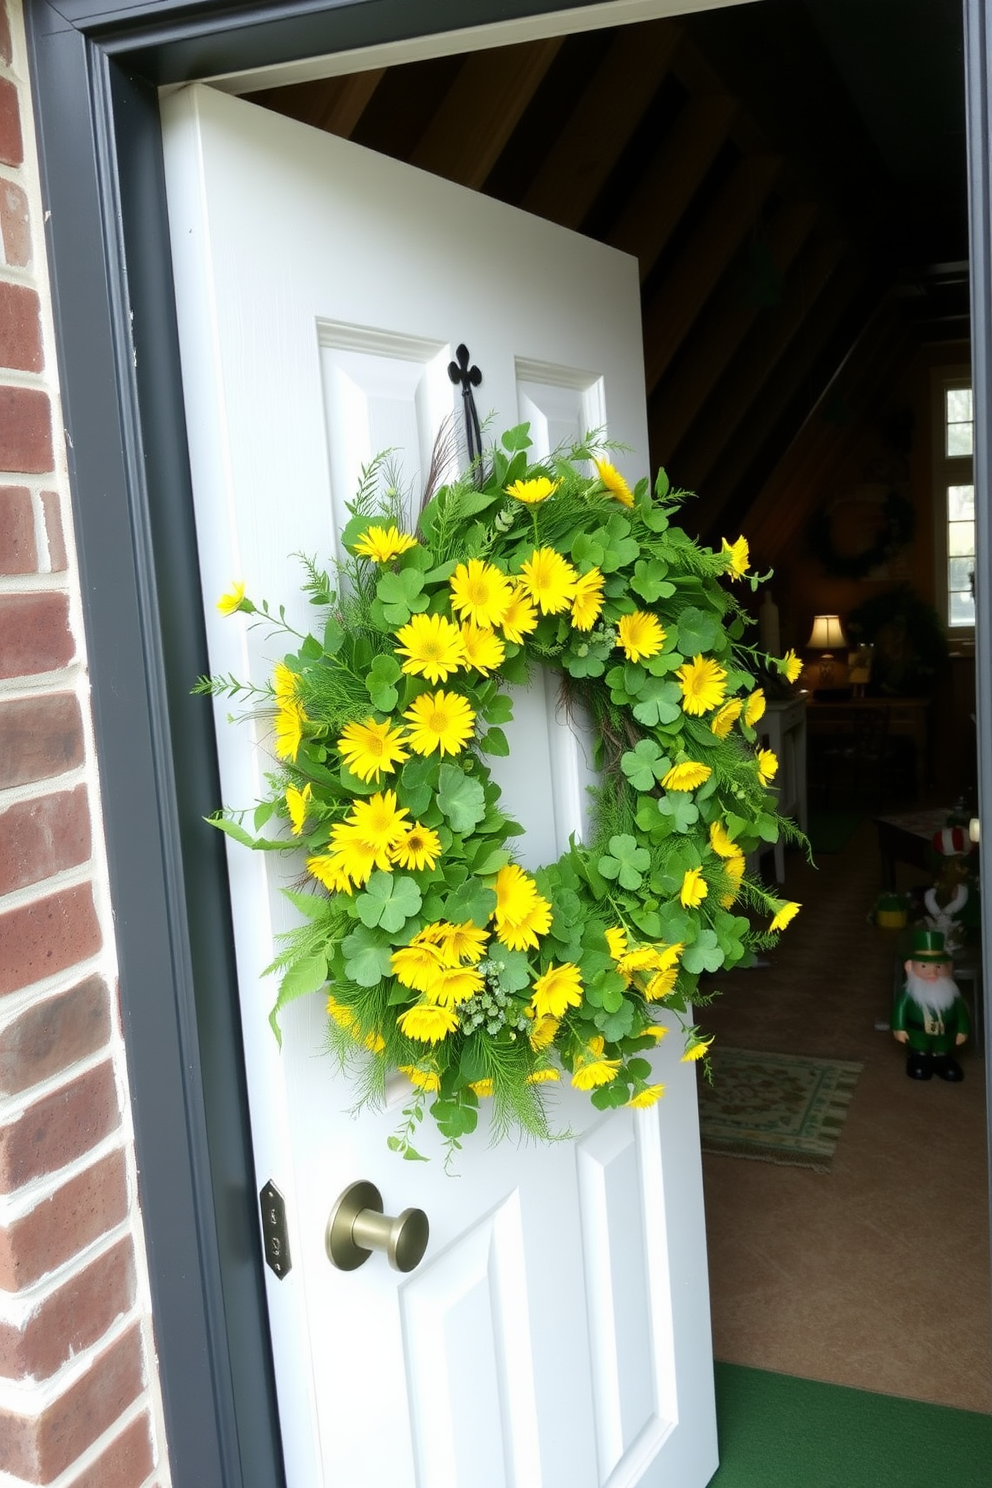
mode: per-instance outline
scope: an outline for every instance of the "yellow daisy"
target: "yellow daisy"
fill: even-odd
[[[424,676],[430,683],[442,682],[466,663],[460,628],[449,619],[438,614],[416,614],[395,634],[400,644],[396,649],[398,655],[406,658],[401,667],[405,673]]]
[[[502,665],[505,658],[505,648],[502,642],[492,629],[480,627],[471,622],[464,622],[460,628],[463,651],[467,665],[485,676]]]
[[[559,1019],[548,1014],[534,1017],[534,1025],[529,1037],[531,1048],[536,1052],[551,1045],[556,1037],[560,1024]],[[533,1007],[529,1010],[533,1014]]]
[[[397,1066],[401,1073],[405,1074],[414,1086],[429,1092],[437,1092],[440,1087],[440,1075],[438,1071],[433,1069],[425,1069],[418,1066],[401,1066]]]
[[[741,714],[744,705],[740,698],[732,698],[719,707],[713,717],[710,725],[712,733],[721,739],[726,738],[735,723]]]
[[[610,953],[614,960],[618,960],[627,952],[627,938],[625,929],[621,927],[612,927],[605,930],[605,936]]]
[[[597,1035],[589,1041],[587,1048],[577,1057],[575,1069],[572,1074],[571,1083],[575,1088],[585,1091],[611,1082],[616,1076],[622,1062],[619,1058],[608,1058],[604,1056],[605,1041],[602,1036]]]
[[[507,494],[526,504],[532,505],[545,500],[555,492],[561,483],[543,476],[527,480],[517,480],[512,485],[505,488]]]
[[[374,868],[391,872],[388,844],[369,842],[353,823],[343,823],[333,826],[331,834],[331,844],[337,867],[347,874],[350,880],[358,884],[366,884]]]
[[[690,791],[704,783],[712,773],[712,767],[693,761],[685,761],[672,767],[661,780],[662,787],[667,790],[678,791]]]
[[[667,1034],[669,1029],[659,1024],[652,1023],[642,1028],[636,1032],[635,1037],[650,1037],[659,1043]]]
[[[505,614],[500,626],[506,639],[514,644],[523,644],[525,636],[536,629],[539,619],[535,606],[523,587],[519,584],[515,589],[510,605]]]
[[[668,996],[674,988],[678,977],[678,966],[672,966],[666,969],[656,972],[649,980],[644,990],[645,998],[649,1001],[654,1001]]]
[[[395,950],[390,957],[390,966],[393,974],[405,987],[421,992],[428,991],[445,968],[435,946],[412,944]]]
[[[770,931],[783,931],[800,911],[801,904],[794,902],[786,902],[777,910],[770,924]]]
[[[252,614],[255,610],[255,606],[245,598],[245,586],[243,582],[236,582],[216,601],[216,608],[225,617],[240,611]]]
[[[395,792],[390,790],[373,794],[369,799],[356,801],[346,821],[347,826],[353,827],[355,836],[375,849],[393,850],[410,829],[407,808],[399,808]]]
[[[560,1075],[558,1071],[552,1067],[544,1067],[533,1071],[525,1077],[525,1083],[529,1084],[533,1084],[556,1081],[560,1081]]]
[[[486,1077],[469,1084],[468,1088],[474,1092],[480,1098],[487,1098],[493,1096],[494,1083],[492,1078]]]
[[[415,822],[392,848],[391,855],[393,861],[396,865],[407,869],[420,870],[425,868],[433,870],[442,852],[440,840],[436,832]]]
[[[416,753],[426,756],[436,750],[453,755],[461,752],[472,735],[475,719],[474,712],[465,699],[458,694],[439,691],[433,694],[426,693],[417,698],[403,716],[410,723],[409,744]]]
[[[628,1106],[637,1109],[651,1108],[664,1094],[665,1088],[664,1084],[655,1084],[650,1086],[645,1086],[634,1094],[627,1103]]]
[[[721,554],[726,560],[725,571],[734,579],[740,579],[746,576],[749,565],[749,545],[745,537],[741,536],[733,544],[729,544],[726,539],[722,539]]]
[[[802,671],[802,663],[796,655],[794,650],[790,649],[778,664],[780,670],[787,678],[790,683],[796,682]]]
[[[453,963],[466,962],[475,964],[482,959],[489,936],[489,931],[476,927],[470,919],[458,925],[444,924],[438,942],[444,952],[452,959]]]
[[[725,873],[730,882],[730,888],[720,899],[721,907],[729,909],[737,899],[746,864],[744,856],[740,849],[736,849],[734,854],[726,858],[723,864]]]
[[[564,1015],[568,1007],[581,1005],[582,998],[582,982],[579,967],[571,963],[564,963],[559,966],[552,964],[544,974],[535,981],[531,1004],[537,1018],[549,1017],[559,1019]]]
[[[509,948],[517,950],[538,948],[538,935],[546,934],[551,925],[551,904],[538,894],[534,881],[516,864],[509,864],[498,872],[494,886],[497,897],[497,904],[494,913],[498,940]]]
[[[697,655],[688,663],[684,663],[675,673],[683,693],[683,710],[686,714],[699,716],[722,704],[724,700],[727,675],[726,670],[713,659]]]
[[[409,1038],[424,1042],[436,1043],[441,1041],[458,1026],[458,1014],[451,1008],[428,1004],[419,1003],[406,1010],[398,1017],[397,1022],[402,1033]]]
[[[485,989],[485,983],[482,975],[477,969],[470,967],[449,967],[442,970],[429,987],[427,994],[431,1001],[446,1006],[454,1006],[476,995]]]
[[[370,716],[363,723],[353,722],[346,725],[336,745],[350,770],[363,781],[378,780],[382,772],[393,773],[396,763],[404,761],[410,756],[403,746],[406,740],[405,729],[392,727],[390,720],[380,723]]]
[[[634,505],[634,496],[624,478],[614,466],[607,461],[594,458],[594,462],[601,482],[608,492],[625,506],[629,508]]]
[[[377,525],[370,525],[354,545],[354,549],[357,554],[380,564],[388,562],[417,545],[417,539],[411,535],[400,533],[395,525],[391,525],[387,528]]]
[[[579,576],[570,563],[553,548],[546,547],[534,551],[530,559],[521,565],[522,581],[533,601],[544,614],[555,614],[567,609],[575,597],[575,586]]]
[[[699,1039],[693,1042],[686,1050],[681,1057],[681,1062],[692,1062],[697,1061],[705,1055],[713,1041],[712,1037],[705,1039]]]
[[[666,633],[655,616],[649,612],[636,611],[631,614],[622,616],[617,625],[617,643],[624,651],[628,660],[636,664],[641,658],[649,658],[660,652],[666,638]]]
[[[699,906],[708,893],[708,887],[700,867],[693,867],[685,872],[679,896],[682,907],[695,908]]]
[[[778,769],[778,759],[772,751],[764,749],[758,749],[756,757],[757,766],[759,776],[763,784],[767,785],[774,777]]]
[[[285,663],[280,662],[275,665],[273,676],[272,687],[276,700],[280,705],[295,700],[299,678]]]
[[[766,701],[763,689],[757,688],[747,699],[744,710],[744,724],[750,727],[757,723],[764,714],[766,707]]]
[[[353,891],[353,880],[338,853],[313,855],[307,858],[307,871],[332,893],[344,893],[350,895]]]
[[[301,705],[297,701],[280,704],[275,719],[275,752],[282,759],[295,762],[302,742],[304,724],[309,721]]]
[[[603,606],[604,577],[598,568],[593,568],[576,580],[571,612],[571,619],[573,627],[581,631],[590,631],[600,614]]]
[[[458,564],[449,583],[452,607],[461,618],[484,628],[501,625],[513,599],[514,585],[500,569],[479,559],[470,559],[467,564]]]
[[[710,845],[714,852],[722,858],[729,858],[735,855],[739,850],[736,844],[731,838],[724,825],[715,819],[710,825],[709,833]]]
[[[285,794],[285,801],[289,813],[293,835],[300,835],[305,823],[312,794],[311,784],[307,783],[301,791],[292,786],[287,787]]]

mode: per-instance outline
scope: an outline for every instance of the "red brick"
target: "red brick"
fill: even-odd
[[[61,514],[61,505],[57,493],[47,491],[42,493],[42,500],[48,548],[49,567],[51,572],[61,572],[66,570],[68,566]]]
[[[0,387],[0,470],[30,474],[49,473],[53,468],[53,453],[50,404],[47,393],[37,389],[17,387]]]
[[[29,267],[32,258],[29,210],[27,196],[20,186],[10,181],[0,180],[0,242],[6,264],[10,266]]]
[[[138,1398],[143,1389],[144,1369],[140,1330],[137,1324],[95,1358],[82,1378],[38,1416],[26,1417],[0,1408],[0,1469],[38,1484],[47,1483],[64,1471]]]
[[[26,487],[0,487],[0,574],[9,575],[13,574],[34,573],[38,571],[38,557],[36,548],[33,507],[30,493]]]
[[[67,1068],[106,1045],[111,1033],[110,994],[101,977],[91,976],[64,994],[34,1004],[0,1031],[0,1098],[19,1093]]]
[[[75,646],[69,627],[68,597],[60,592],[0,595],[0,678],[27,677],[58,669],[68,664],[74,656]]]
[[[102,942],[90,884],[84,883],[58,892],[0,915],[0,995],[25,987],[85,960],[97,952]]]
[[[112,1064],[109,1060],[57,1090],[35,1101],[19,1117],[0,1127],[0,1192],[12,1193],[33,1179],[59,1170],[86,1153],[113,1131],[120,1121],[120,1110]]]
[[[46,1380],[74,1355],[96,1344],[117,1320],[133,1307],[136,1291],[133,1248],[130,1238],[124,1238],[46,1297],[22,1328],[0,1322],[0,1377]]]
[[[14,84],[6,79],[0,79],[0,163],[16,166],[23,162],[23,145],[20,122],[17,90]]]
[[[0,814],[0,895],[41,881],[59,872],[87,861],[90,855],[91,837],[87,795],[83,785],[75,789],[17,804]]]
[[[29,1213],[6,1228],[0,1226],[0,1289],[18,1291],[31,1285],[123,1222],[128,1212],[128,1192],[124,1154],[116,1150],[71,1179]]]
[[[115,1439],[98,1460],[79,1477],[72,1480],[71,1488],[143,1488],[154,1465],[150,1423],[148,1414],[142,1414]]]
[[[41,329],[40,302],[37,292],[25,286],[0,281],[0,366],[30,372],[41,372],[44,364]]]
[[[62,692],[6,702],[0,705],[0,789],[52,779],[81,765],[84,758],[84,744],[79,702],[73,693]]]
[[[12,46],[9,20],[5,4],[0,0],[0,58],[9,65],[12,61]]]

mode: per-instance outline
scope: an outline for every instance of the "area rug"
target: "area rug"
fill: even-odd
[[[828,1172],[862,1063],[770,1053],[716,1046],[712,1050],[713,1083],[700,1081],[701,1144],[704,1151]]]

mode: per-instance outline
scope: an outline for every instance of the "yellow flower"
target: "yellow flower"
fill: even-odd
[[[301,705],[297,701],[280,704],[275,717],[275,749],[278,756],[285,760],[296,761],[303,735],[303,726],[308,720]]]
[[[763,784],[767,785],[778,771],[778,759],[771,750],[759,749],[756,756],[757,767],[759,776]]]
[[[520,950],[538,947],[538,936],[547,933],[552,919],[550,903],[538,894],[535,883],[515,864],[510,864],[499,871],[494,886],[498,901],[494,913],[498,940],[511,949]]]
[[[701,715],[722,704],[724,700],[727,675],[726,670],[714,659],[696,655],[690,663],[684,663],[676,672],[683,694],[683,711],[690,715]]]
[[[396,648],[397,655],[405,657],[402,668],[405,673],[424,676],[430,683],[442,682],[466,663],[460,628],[449,619],[438,614],[416,614],[395,634],[401,644]]]
[[[634,506],[634,496],[624,478],[620,473],[611,463],[594,457],[594,462],[602,484],[612,496],[628,508]]]
[[[275,664],[272,686],[277,703],[281,705],[295,700],[299,677],[287,667],[283,662]]]
[[[400,533],[395,525],[391,525],[387,528],[377,525],[370,525],[354,545],[355,552],[360,555],[380,564],[388,562],[417,545],[417,539],[411,535]]]
[[[721,554],[726,558],[725,571],[734,579],[740,579],[746,576],[749,565],[749,545],[745,537],[741,536],[732,544],[728,544],[727,539],[722,539]]]
[[[604,1058],[605,1039],[597,1035],[589,1041],[587,1048],[578,1056],[571,1082],[575,1088],[585,1091],[611,1082],[616,1076],[622,1062],[619,1058]]]
[[[255,612],[255,607],[250,600],[245,599],[245,586],[243,582],[236,582],[216,601],[216,608],[225,617],[240,611],[251,613]]]
[[[739,852],[737,845],[730,837],[723,824],[715,819],[710,825],[709,833],[710,845],[714,852],[722,858],[730,858]]]
[[[503,643],[491,629],[480,627],[471,622],[464,622],[460,628],[461,640],[466,663],[484,676],[501,666],[505,658],[505,649]]]
[[[442,852],[440,840],[436,832],[415,822],[392,849],[391,856],[394,863],[403,868],[417,870],[434,868]]]
[[[526,504],[536,504],[551,496],[558,488],[561,483],[542,476],[528,480],[518,480],[505,489],[507,494]]]
[[[450,957],[454,965],[464,961],[475,964],[482,959],[489,936],[489,932],[476,926],[470,920],[457,925],[445,923],[439,927],[441,933],[437,941],[445,956]]]
[[[336,744],[348,767],[357,777],[366,782],[373,778],[377,783],[382,772],[393,773],[396,763],[404,761],[409,757],[404,747],[406,735],[402,728],[392,728],[389,720],[381,723],[370,717],[362,723],[352,722],[347,724]]]
[[[735,849],[734,854],[727,857],[724,863],[724,870],[730,882],[730,890],[721,897],[720,902],[722,908],[730,908],[738,897],[740,883],[744,873],[746,864],[744,856],[740,849]]]
[[[440,1075],[438,1071],[431,1069],[426,1069],[416,1066],[398,1066],[399,1071],[407,1076],[413,1085],[428,1092],[437,1092],[440,1087]]]
[[[450,581],[451,606],[463,620],[468,620],[483,628],[490,628],[501,625],[513,599],[514,585],[500,569],[479,559],[470,559],[467,564],[458,564]]]
[[[678,966],[672,966],[666,969],[656,972],[649,980],[644,990],[644,995],[648,1001],[654,1001],[669,995],[674,988],[678,975]]]
[[[537,1018],[553,1017],[559,1020],[570,1006],[580,1006],[582,999],[582,984],[579,967],[571,963],[564,963],[558,967],[552,964],[544,974],[535,981],[531,1004]]]
[[[337,1001],[333,995],[328,995],[326,1006],[326,1013],[341,1027],[347,1029],[355,1022],[355,1015],[352,1009]]]
[[[454,1006],[485,990],[485,983],[481,973],[473,967],[449,967],[441,970],[427,990],[427,995],[433,1003],[446,1006]]]
[[[425,756],[437,750],[443,755],[460,753],[473,732],[475,714],[465,699],[458,694],[440,691],[433,694],[421,694],[404,714],[410,725],[409,744],[417,753]]]
[[[478,1097],[483,1098],[491,1097],[493,1094],[494,1084],[493,1079],[489,1077],[484,1078],[470,1083],[468,1088],[474,1092]]]
[[[518,586],[514,591],[513,597],[500,625],[506,639],[515,644],[522,644],[526,635],[536,629],[539,619],[537,612],[529,596],[522,587]]]
[[[766,701],[763,689],[757,688],[747,699],[744,710],[744,722],[746,726],[750,727],[757,723],[764,714],[766,707]]]
[[[552,1044],[557,1035],[559,1027],[559,1019],[548,1014],[541,1016],[535,1016],[534,1025],[529,1036],[530,1047],[536,1052]]]
[[[655,1023],[646,1025],[636,1032],[635,1037],[651,1037],[658,1043],[667,1035],[668,1031],[667,1027]]]
[[[409,1038],[424,1042],[436,1043],[442,1040],[458,1026],[458,1015],[452,1008],[419,1003],[406,1010],[398,1017],[397,1022],[402,1033]]]
[[[569,607],[574,598],[578,574],[569,562],[553,548],[547,547],[533,551],[531,558],[521,566],[522,581],[533,601],[544,614],[556,614]]]
[[[544,1067],[533,1071],[525,1077],[525,1083],[532,1084],[555,1081],[560,1080],[560,1074],[554,1067]]]
[[[589,631],[601,613],[603,602],[604,577],[598,568],[593,568],[576,580],[571,612],[572,626],[581,631]]]
[[[332,893],[344,893],[350,895],[353,891],[353,881],[338,853],[309,856],[307,860],[307,870]]]
[[[681,1062],[692,1062],[697,1061],[705,1055],[713,1041],[712,1038],[700,1039],[693,1042],[686,1050],[681,1057]]]
[[[742,700],[738,698],[733,698],[724,703],[716,712],[712,718],[710,727],[713,734],[722,739],[726,737],[742,712],[743,704]]]
[[[662,787],[667,790],[678,791],[689,791],[704,783],[712,773],[711,767],[692,761],[685,761],[672,767],[661,780]]]
[[[627,938],[625,929],[621,927],[606,928],[605,937],[611,955],[616,961],[627,952]]]
[[[683,907],[694,908],[699,906],[708,893],[708,886],[702,874],[702,868],[694,867],[685,872],[680,892],[680,901]]]
[[[312,795],[311,783],[307,783],[301,791],[292,786],[287,787],[285,794],[285,800],[291,822],[291,828],[293,835],[300,835],[307,816],[308,808]]]
[[[346,873],[350,881],[359,884],[366,883],[375,867],[387,872],[391,869],[388,844],[369,842],[353,823],[340,823],[332,828],[331,836],[334,864],[328,871],[332,874],[336,871]]]
[[[368,800],[355,802],[345,825],[354,828],[354,836],[374,848],[386,850],[395,848],[410,828],[407,808],[398,807],[397,797],[392,790],[374,793]]]
[[[798,658],[794,650],[790,649],[778,664],[779,669],[787,678],[790,683],[796,682],[802,671],[802,663]]]
[[[789,901],[782,904],[775,914],[770,925],[770,931],[781,931],[785,929],[798,913],[801,907],[799,903]]]
[[[431,988],[445,967],[436,947],[424,944],[410,944],[393,952],[390,957],[390,965],[394,976],[405,986],[413,990],[425,992]]]
[[[341,1027],[351,1031],[354,1037],[373,1053],[381,1053],[385,1046],[385,1041],[378,1032],[371,1031],[363,1035],[360,1028],[356,1028],[357,1018],[353,1010],[335,999],[332,995],[328,995],[326,1007],[327,1014]]]
[[[622,616],[617,624],[617,643],[624,651],[628,660],[636,664],[641,658],[649,658],[660,652],[667,635],[655,615],[647,612],[636,611],[631,614]]]
[[[646,1086],[635,1093],[627,1103],[629,1107],[640,1109],[651,1107],[664,1095],[665,1088],[664,1084],[655,1084],[650,1086]]]
[[[684,947],[681,943],[674,946],[648,945],[640,946],[628,951],[619,957],[617,962],[619,970],[626,976],[639,971],[655,970],[663,970],[673,965]]]

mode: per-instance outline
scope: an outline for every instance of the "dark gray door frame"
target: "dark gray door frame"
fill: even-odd
[[[206,668],[170,271],[156,87],[238,69],[572,7],[576,0],[246,0],[25,0],[39,137],[64,415],[91,671],[141,1191],[173,1476],[177,1488],[274,1488],[284,1481],[266,1323],[223,853],[201,819],[219,800],[210,710],[188,696],[189,681]],[[979,574],[988,574],[987,476],[992,352],[992,186],[989,145],[990,28],[983,0],[965,0],[968,68]],[[986,584],[978,583],[980,765],[985,836],[992,843],[992,694],[987,671],[992,603]],[[986,986],[992,974],[992,896],[986,896]]]

